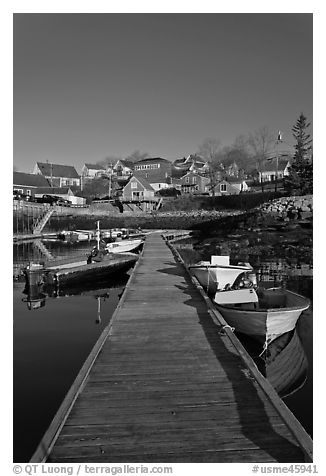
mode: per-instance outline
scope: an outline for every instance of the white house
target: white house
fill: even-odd
[[[265,161],[261,168],[259,172],[259,182],[265,182],[272,181],[276,179],[281,179],[289,175],[290,161],[288,156],[281,156],[279,157],[273,157]]]
[[[85,179],[94,179],[94,178],[99,176],[105,174],[106,170],[104,166],[100,165],[94,164],[85,163],[81,171],[81,176]]]

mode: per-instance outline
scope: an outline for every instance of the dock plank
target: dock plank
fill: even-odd
[[[239,351],[226,335],[221,335],[207,304],[167,245],[157,233],[147,237],[143,252],[122,297],[112,323],[76,397],[52,440],[48,437],[49,447],[42,459],[41,445],[31,460],[62,463],[73,462],[251,462],[303,462],[307,458],[291,430],[246,365]]]

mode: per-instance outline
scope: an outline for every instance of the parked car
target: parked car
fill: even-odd
[[[53,195],[44,194],[40,199],[37,200],[41,202],[42,203],[48,203],[51,205],[69,206],[72,203],[65,199],[64,199],[61,197]]]

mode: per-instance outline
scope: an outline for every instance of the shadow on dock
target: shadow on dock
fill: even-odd
[[[198,303],[198,297],[190,278],[185,274],[186,286],[175,285],[186,295],[190,298],[183,303],[196,309],[199,322],[203,330],[210,347],[214,354],[219,365],[221,365],[232,387],[235,402],[243,436],[252,442],[257,448],[262,450],[274,460],[280,462],[294,462],[303,460],[303,454],[299,446],[296,445],[276,432],[272,425],[264,404],[258,392],[258,388],[241,358],[234,349],[229,349],[230,355],[232,355],[232,362],[229,357],[225,359],[225,351],[226,347],[219,333],[221,329],[219,329],[212,319],[207,317],[207,313],[202,314],[202,307]],[[159,269],[158,272],[173,275],[180,275],[178,268],[182,264],[171,261],[163,264],[173,267]],[[247,405],[250,400],[250,407]],[[254,408],[254,413],[250,410]],[[233,347],[232,343],[229,344]]]

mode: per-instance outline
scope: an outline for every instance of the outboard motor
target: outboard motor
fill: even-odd
[[[247,279],[252,283],[252,287],[257,288],[257,277],[255,273],[248,273],[247,275]]]

